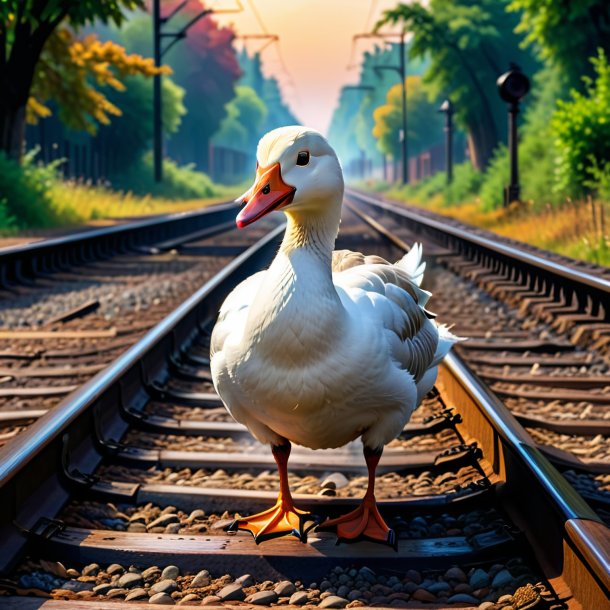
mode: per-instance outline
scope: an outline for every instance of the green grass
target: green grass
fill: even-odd
[[[233,199],[241,192],[238,187],[227,187],[214,184],[204,173],[194,171],[191,167],[178,167],[172,162],[164,162],[164,181],[159,186],[153,182],[150,162],[145,158],[139,166],[139,171],[131,174],[132,185],[125,175],[118,183],[123,187],[118,189],[100,185],[93,185],[74,180],[64,181],[59,176],[59,162],[44,166],[34,161],[35,152],[30,152],[20,165],[0,154],[0,235],[14,235],[27,230],[74,226],[100,220],[185,211]]]

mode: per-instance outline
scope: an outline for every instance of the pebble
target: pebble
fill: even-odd
[[[242,587],[248,587],[252,586],[256,583],[255,582],[253,578],[250,574],[245,574],[234,580],[236,581],[234,582]]]
[[[175,601],[168,595],[165,593],[161,592],[155,594],[149,598],[149,604],[166,605],[175,605]]]
[[[93,587],[92,591],[97,594],[100,595],[106,595],[107,592],[114,588],[114,585],[112,585],[108,583],[103,583]]]
[[[451,590],[451,586],[447,582],[443,581],[439,581],[439,582],[434,583],[427,588],[428,591],[432,593],[437,594],[443,591],[449,591]]]
[[[280,597],[285,597],[293,595],[297,591],[295,586],[290,580],[285,580],[278,583],[274,590],[276,594]]]
[[[128,591],[124,588],[114,588],[107,592],[106,596],[109,598],[122,597],[126,595]]]
[[[417,584],[421,584],[422,580],[422,578],[421,573],[415,570],[411,569],[409,569],[406,573],[406,577],[411,581]]]
[[[453,603],[457,603],[459,602],[475,604],[478,603],[478,599],[470,595],[462,593],[457,594],[453,595],[447,599],[448,602]]]
[[[345,599],[335,595],[330,595],[324,599],[320,602],[319,607],[324,608],[345,608],[349,602]]]
[[[495,607],[495,603],[490,601],[487,601],[482,603],[478,606],[478,610],[491,610]]]
[[[333,489],[333,490],[338,489],[345,487],[349,484],[349,480],[340,472],[335,472],[325,478],[321,485],[322,488]]]
[[[223,588],[217,593],[218,597],[223,601],[234,601],[232,600],[243,601],[245,598],[245,594],[240,584],[236,583],[232,583],[227,585]]]
[[[154,593],[165,593],[170,594],[178,589],[178,585],[174,580],[170,579],[165,579],[159,581],[150,588],[150,591]]]
[[[445,578],[449,580],[456,580],[464,584],[468,579],[466,575],[463,570],[458,567],[453,567],[445,572]]]
[[[256,605],[267,605],[278,602],[278,594],[273,590],[266,590],[264,591],[260,591],[250,596],[246,597],[245,602],[250,603]]]
[[[308,601],[308,596],[307,592],[303,591],[297,591],[290,597],[289,601],[289,605],[305,605]]]
[[[437,600],[436,596],[432,593],[425,589],[419,588],[413,593],[412,597],[414,600],[426,602],[433,602]]]
[[[200,519],[204,517],[205,517],[206,512],[201,509],[194,509],[189,515],[187,520],[190,524],[191,523],[197,519]]]
[[[495,588],[499,588],[503,587],[507,585],[513,581],[513,577],[508,570],[504,569],[496,574],[493,579],[491,585]]]
[[[48,572],[60,578],[68,579],[68,575],[67,571],[64,565],[60,562],[56,562],[44,560],[41,560],[40,563],[43,569]]]
[[[472,573],[469,579],[469,584],[473,589],[477,589],[485,587],[489,584],[489,577],[487,573],[482,569],[478,568]]]
[[[508,595],[504,595],[499,598],[498,597],[497,603],[505,603],[512,604],[514,600],[513,595],[507,594]]]
[[[350,592],[350,588],[346,585],[342,585],[338,587],[337,592],[336,592],[339,597],[342,597],[347,598]]]
[[[196,594],[188,594],[181,598],[177,605],[196,605],[198,604],[192,602],[196,602],[200,599],[199,598]]]
[[[132,588],[140,585],[143,583],[143,579],[141,575],[136,573],[128,572],[120,577],[117,584],[121,587],[126,588]]]
[[[119,564],[114,563],[109,566],[106,570],[107,574],[112,575],[110,576],[117,574],[121,574],[125,572],[125,569]]]
[[[196,588],[197,587],[204,587],[210,584],[211,579],[208,570],[200,570],[190,583],[190,587]]]
[[[96,563],[92,563],[84,567],[82,571],[82,575],[85,576],[94,576],[98,574],[100,570],[100,566]]]
[[[138,599],[147,598],[148,596],[148,592],[143,588],[139,587],[129,592],[125,599],[125,601],[137,600]]]
[[[161,575],[161,579],[166,579],[175,580],[179,576],[180,572],[179,568],[174,565],[169,565],[163,569]]]
[[[137,533],[144,533],[148,531],[148,530],[145,524],[137,522],[133,522],[135,523],[131,523],[127,528],[127,531]]]
[[[145,580],[154,579],[158,576],[161,571],[159,567],[155,566],[152,566],[142,571],[141,575]]]
[[[205,606],[206,605],[217,605],[222,601],[221,598],[215,595],[210,595],[206,597],[201,601],[201,605]]]

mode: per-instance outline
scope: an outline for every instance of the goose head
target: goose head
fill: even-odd
[[[306,217],[321,217],[330,212],[339,213],[343,196],[344,185],[342,171],[336,153],[323,136],[315,130],[300,126],[291,126],[276,129],[268,133],[260,140],[257,151],[257,167],[254,185],[236,201],[246,204],[236,219],[237,227],[242,228],[275,210],[282,210],[288,214]]]

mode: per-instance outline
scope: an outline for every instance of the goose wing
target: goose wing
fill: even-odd
[[[344,251],[333,252],[333,280],[343,299],[351,302],[346,304],[355,315],[376,317],[386,331],[392,356],[399,366],[412,374],[416,382],[420,381],[428,370],[439,363],[457,339],[443,326],[438,325],[433,321],[434,315],[426,310],[425,306],[431,294],[420,287],[425,267],[421,261],[422,249],[420,244],[415,244],[408,254],[393,265],[379,256],[365,256],[359,252]]]

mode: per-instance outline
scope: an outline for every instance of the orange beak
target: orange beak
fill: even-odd
[[[267,168],[257,168],[255,183],[241,198],[246,205],[240,212],[236,219],[237,228],[242,228],[254,222],[272,211],[289,204],[293,199],[296,188],[285,183],[282,178],[280,164],[277,163]]]

